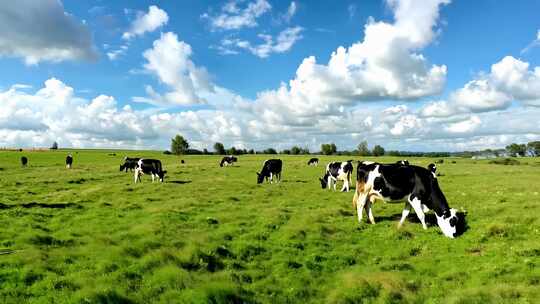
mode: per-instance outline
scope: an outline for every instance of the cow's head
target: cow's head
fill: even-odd
[[[261,184],[263,182],[264,178],[264,176],[258,172],[256,172],[257,176],[257,184]]]
[[[163,182],[164,181],[164,177],[167,172],[168,171],[162,171],[158,173],[158,175],[160,182]]]
[[[432,172],[433,173],[437,172],[436,171],[436,165],[433,163],[432,163],[428,165],[428,170]]]
[[[126,168],[125,167],[122,163],[120,166],[120,171],[122,171]]]
[[[437,223],[444,235],[450,238],[454,238],[456,235],[458,223],[458,218],[456,214],[456,210],[454,209],[450,209],[446,211],[445,211],[442,216],[440,216],[436,215],[437,221]]]
[[[327,179],[326,175],[324,176],[322,177],[324,178],[319,178],[321,184],[321,188],[324,189],[327,187]]]

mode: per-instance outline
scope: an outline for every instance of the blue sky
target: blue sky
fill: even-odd
[[[439,0],[417,1],[399,0],[377,1],[300,1],[242,0],[216,1],[28,1],[0,5],[0,60],[0,104],[0,146],[46,146],[57,140],[61,146],[85,147],[167,148],[171,137],[178,132],[184,135],[198,148],[210,148],[216,140],[230,146],[262,148],[269,147],[287,148],[295,144],[315,150],[324,142],[335,142],[341,149],[352,149],[362,140],[400,150],[456,150],[500,147],[513,141],[525,142],[540,139],[540,126],[537,120],[540,103],[540,45],[540,1],[455,1]]]

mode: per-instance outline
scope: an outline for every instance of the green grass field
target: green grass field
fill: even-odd
[[[351,202],[353,194],[322,190],[318,181],[328,161],[349,159],[350,157],[322,157],[318,167],[306,167],[308,156],[277,156],[284,160],[283,183],[256,185],[256,174],[266,156],[240,156],[236,167],[219,168],[219,156],[184,156],[185,164],[180,164],[179,157],[152,152],[129,152],[130,156],[161,158],[168,173],[163,184],[153,183],[144,175],[142,184],[134,184],[132,173],[118,172],[125,151],[74,151],[74,168],[68,171],[63,164],[68,151],[45,152],[0,152],[0,302],[5,303],[300,303],[540,303],[540,159],[521,159],[521,165],[508,166],[467,159],[446,159],[438,168],[440,185],[452,208],[466,208],[469,229],[458,239],[445,238],[435,225],[424,231],[412,211],[402,230],[395,229],[404,204],[376,204],[374,208],[376,224],[358,223]],[[410,163],[424,166],[435,160],[427,158],[409,158]],[[19,160],[22,155],[29,157],[29,167],[21,168]],[[394,162],[397,158],[377,158],[381,162]]]

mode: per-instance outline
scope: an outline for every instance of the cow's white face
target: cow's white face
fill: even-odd
[[[456,210],[454,209],[450,209],[450,215],[445,217],[444,215],[440,217],[436,215],[438,225],[441,229],[444,235],[450,238],[454,238],[456,234],[457,228],[458,218],[456,214]]]

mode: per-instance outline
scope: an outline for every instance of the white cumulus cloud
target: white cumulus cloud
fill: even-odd
[[[169,19],[168,15],[165,11],[154,5],[149,6],[148,13],[139,12],[135,20],[131,24],[129,30],[123,33],[122,38],[127,40],[132,38],[136,36],[140,36],[147,32],[152,32],[161,27],[167,24]]]

